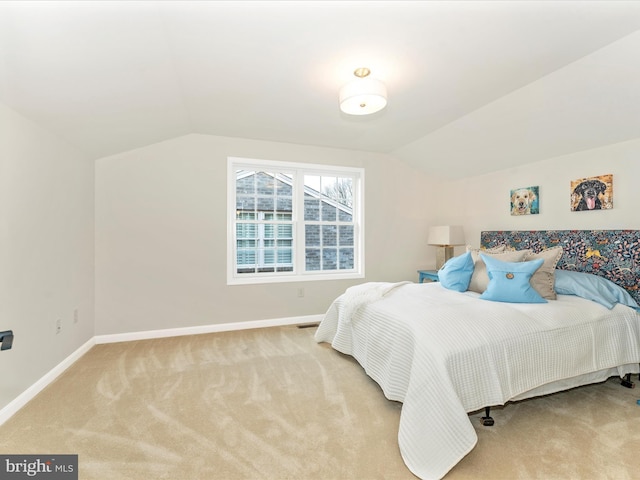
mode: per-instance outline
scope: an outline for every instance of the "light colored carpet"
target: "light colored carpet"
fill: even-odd
[[[397,445],[397,433],[401,404],[386,400],[381,391],[354,360],[312,340],[315,328],[284,327],[122,343],[96,346],[25,407],[0,428],[0,450],[4,453],[79,453],[80,479],[186,479],[416,479],[403,464]],[[494,409],[495,427],[482,427],[478,420],[482,413],[471,415],[479,436],[479,445],[446,476],[447,480],[482,479],[640,479],[640,407],[635,403],[640,391],[625,389],[612,379],[604,383]]]

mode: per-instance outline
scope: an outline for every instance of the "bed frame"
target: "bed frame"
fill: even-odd
[[[544,249],[561,245],[563,249],[563,254],[556,268],[595,274],[608,279],[626,289],[633,298],[640,304],[640,230],[541,230],[537,231],[481,231],[481,248],[489,248],[505,245],[509,249],[519,250],[530,249],[537,253]],[[494,422],[490,415],[490,407],[485,407],[485,416],[481,418],[482,425],[491,426]],[[624,387],[631,388],[635,386],[631,379],[631,374],[627,374],[621,382]]]

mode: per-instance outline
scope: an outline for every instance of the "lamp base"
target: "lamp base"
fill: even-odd
[[[453,257],[454,247],[452,246],[440,246],[436,248],[436,270],[439,270],[446,262],[448,260]]]

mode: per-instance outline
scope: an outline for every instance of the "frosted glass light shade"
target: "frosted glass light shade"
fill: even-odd
[[[352,115],[365,115],[374,113],[383,109],[387,104],[387,95],[386,86],[381,82],[372,78],[367,77],[365,78],[359,78],[345,85],[340,91],[340,108],[344,113]]]

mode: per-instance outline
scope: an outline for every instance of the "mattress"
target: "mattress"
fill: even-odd
[[[316,341],[329,343],[339,352],[353,356],[379,385],[388,399],[403,402],[398,437],[400,451],[407,467],[421,479],[440,479],[476,445],[477,436],[467,414],[487,406],[502,405],[509,401],[548,393],[593,381],[605,380],[610,374],[637,372],[640,360],[639,327],[640,315],[628,307],[619,304],[610,310],[599,304],[577,296],[559,295],[557,300],[542,304],[521,304],[494,302],[479,299],[479,294],[469,291],[462,293],[445,289],[438,283],[419,284],[378,282],[352,287],[332,303],[316,333]]]

